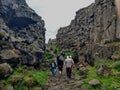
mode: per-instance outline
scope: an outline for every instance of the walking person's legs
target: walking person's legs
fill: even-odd
[[[69,70],[69,78],[71,78],[72,69],[70,67]]]
[[[57,70],[55,68],[54,70],[54,76],[56,76],[56,74]]]
[[[56,74],[56,69],[52,69],[52,74],[55,78]]]
[[[71,78],[71,68],[67,68],[66,71],[68,79],[69,78]]]
[[[66,72],[67,78],[69,76],[69,72],[68,68],[66,68]]]

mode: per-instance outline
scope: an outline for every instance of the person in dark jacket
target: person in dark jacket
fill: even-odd
[[[57,69],[56,71],[57,68],[57,65],[55,61],[53,59],[50,64],[52,74],[55,78],[56,74]]]
[[[62,74],[63,64],[64,64],[61,56],[57,56],[57,62],[59,73]]]

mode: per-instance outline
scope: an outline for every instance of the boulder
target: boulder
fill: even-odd
[[[3,90],[4,86],[5,86],[3,82],[0,82],[0,90]]]
[[[81,75],[85,75],[86,77],[87,73],[87,67],[86,69],[85,65],[81,64],[76,68],[79,70],[79,74]]]
[[[1,62],[0,60],[0,62],[3,63],[7,62],[9,64],[13,67],[17,66],[20,62],[21,54],[20,56],[20,51],[15,49],[4,49],[0,51]]]
[[[118,90],[120,90],[120,88],[115,89]]]
[[[109,76],[111,73],[111,68],[110,68],[105,65],[100,65],[99,67],[98,65],[97,72],[98,75]]]
[[[95,86],[100,85],[100,81],[96,79],[93,79],[89,81],[89,84],[93,86]]]
[[[8,59],[15,58],[19,58],[21,56],[19,54],[21,53],[17,50],[13,49],[6,49],[5,51],[5,49],[1,51],[0,55],[2,58],[3,59]]]
[[[5,63],[1,64],[0,65],[0,78],[2,79],[7,77],[11,75],[13,71],[13,70],[9,64]]]
[[[3,89],[5,90],[14,90],[13,86],[8,86]]]

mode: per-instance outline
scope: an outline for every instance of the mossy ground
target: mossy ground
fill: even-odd
[[[44,70],[46,71],[40,70],[31,70],[27,67],[17,67],[19,68],[15,68],[14,72],[10,77],[5,80],[4,81],[7,87],[8,86],[12,86],[16,89],[14,90],[34,90],[35,87],[40,87],[41,89],[45,87],[47,81],[49,76],[49,70]]]
[[[118,73],[120,73],[119,69],[120,67],[119,68],[120,62],[120,61],[117,61],[115,62],[111,60],[106,60],[98,58],[96,58],[95,62],[95,66],[94,67],[88,66],[87,67],[88,71],[87,76],[84,83],[83,82],[82,86],[86,86],[87,87],[91,90],[115,90],[120,87],[120,76],[117,76]],[[109,67],[112,67],[111,74],[108,76],[103,76],[99,75],[95,72],[97,72],[97,67],[102,64],[103,64],[104,64]],[[93,79],[98,79],[100,81],[100,85],[99,85],[95,87],[90,85],[89,82],[89,81]]]

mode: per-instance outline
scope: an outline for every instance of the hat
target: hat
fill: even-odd
[[[68,56],[71,58],[72,58],[72,56]]]
[[[69,59],[69,56],[67,56],[67,59]]]

